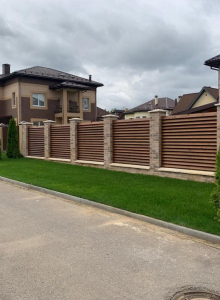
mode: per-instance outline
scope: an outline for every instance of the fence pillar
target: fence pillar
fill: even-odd
[[[104,121],[104,167],[107,168],[109,167],[112,162],[113,164],[113,127],[112,125],[113,121],[117,120],[119,116],[115,115],[106,115],[102,117]]]
[[[161,118],[166,115],[166,110],[158,109],[154,109],[156,110],[149,111],[150,115],[150,167],[151,169],[156,171],[157,169],[161,167],[161,159],[162,147],[161,149],[162,143],[162,133]]]
[[[73,118],[69,120],[70,122],[70,141],[71,159],[71,163],[73,163],[73,165],[78,158],[78,132],[77,128],[78,124],[82,122],[83,120],[79,118]]]
[[[54,124],[55,122],[56,121],[48,120],[46,121],[44,121],[44,154],[45,160],[48,160],[50,157],[50,126]]]
[[[32,125],[32,123],[23,121],[20,123],[19,124],[19,131],[20,135],[19,137],[20,141],[19,145],[20,143],[20,151],[23,156],[26,157],[28,156],[28,127]]]
[[[217,108],[217,152],[220,146],[220,103],[219,103],[215,105]]]

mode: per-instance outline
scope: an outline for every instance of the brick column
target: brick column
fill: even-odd
[[[220,103],[215,105],[217,109],[217,152],[220,146]]]
[[[113,121],[117,120],[118,118],[118,116],[114,115],[105,115],[104,117],[103,115],[104,123],[104,164],[105,168],[108,168],[113,161],[113,127],[112,125]]]
[[[48,120],[46,121],[44,121],[44,152],[45,160],[48,160],[50,157],[50,126],[54,124],[55,122],[56,121]]]
[[[149,112],[150,114],[150,168],[153,170],[157,171],[157,169],[161,167],[161,138],[162,134],[161,129],[161,118],[166,115],[166,110],[158,109],[156,109]]]
[[[22,121],[23,122],[19,123],[19,131],[20,135],[19,138],[20,141],[19,145],[20,143],[20,148],[21,154],[25,157],[29,156],[28,155],[28,127],[34,124],[28,122]]]
[[[71,158],[71,163],[73,163],[73,165],[78,158],[78,132],[77,128],[78,124],[82,122],[83,120],[79,118],[73,118],[69,120],[70,122],[70,140]]]

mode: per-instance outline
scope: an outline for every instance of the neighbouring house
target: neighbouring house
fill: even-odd
[[[111,114],[117,115],[119,120],[122,119],[126,118],[125,117],[124,113],[125,115],[125,110],[123,109],[113,109],[111,112]]]
[[[140,105],[128,110],[124,113],[125,115],[125,119],[143,118],[147,118],[151,116],[150,115],[149,111],[156,109],[163,109],[167,110],[167,115],[170,115],[172,112],[175,106],[175,100],[172,99],[167,97],[159,98],[156,96],[155,95],[155,99],[153,99]]]
[[[96,92],[97,88],[103,86],[103,84],[92,80],[90,74],[88,79],[60,71],[49,68],[37,66],[13,72],[10,72],[10,64],[3,64],[2,69],[2,75],[0,75],[0,123],[8,124],[11,117],[15,118],[17,125],[22,121],[32,122],[35,125],[43,125],[43,121],[50,119],[56,121],[57,124],[67,124],[69,119],[76,117],[81,118],[85,121],[96,121],[97,117]]]
[[[206,86],[202,88],[200,92],[195,93],[185,94],[182,96],[178,98],[178,102],[174,109],[172,113],[172,115],[183,114],[191,114],[196,113],[211,112],[216,111],[216,107],[215,104],[218,103],[219,96],[219,92],[217,88],[207,87]]]
[[[103,116],[110,114],[109,111],[106,110],[101,108],[97,107],[97,121],[102,121],[103,120]]]

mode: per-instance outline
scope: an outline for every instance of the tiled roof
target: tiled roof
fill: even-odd
[[[50,89],[56,89],[64,87],[73,88],[81,89],[83,90],[87,90],[91,89],[91,87],[84,85],[72,82],[70,82],[66,81],[61,83],[50,85]]]
[[[186,114],[191,112],[191,107],[196,100],[205,90],[209,92],[216,100],[217,102],[218,98],[218,93],[219,93],[218,89],[210,87],[203,87],[201,91],[196,93],[186,94],[183,95],[180,99],[180,100],[174,109],[172,113],[173,114],[178,114],[182,112],[186,113]],[[216,102],[213,102],[213,106],[215,103]]]
[[[93,81],[85,78],[74,75],[64,72],[49,68],[45,67],[44,67],[37,66],[33,67],[17,71],[14,72],[9,74],[4,75],[0,75],[0,80],[18,75],[30,76],[43,78],[60,80],[65,81],[71,81],[81,83],[83,83],[94,86],[103,86],[103,84],[98,82]]]
[[[109,112],[105,110],[98,107],[97,108],[97,118],[102,118],[104,115],[108,115],[109,113]]]
[[[159,105],[155,106],[155,99],[153,99],[140,105],[133,108],[125,112],[125,114],[133,113],[136,112],[141,111],[141,112],[145,111],[149,111],[155,109],[155,108],[160,109],[173,109],[175,106],[175,102],[173,99],[166,97],[162,97],[164,98],[158,98],[158,104]]]
[[[220,54],[216,56],[209,59],[205,61],[204,65],[206,65],[212,67],[217,67],[217,69],[220,65]]]

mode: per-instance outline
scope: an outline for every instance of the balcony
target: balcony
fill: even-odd
[[[67,112],[72,113],[78,113],[80,112],[79,107],[76,102],[69,101],[67,108]],[[62,105],[58,104],[60,105],[57,105],[54,111],[55,114],[60,113],[62,113],[63,109]]]

